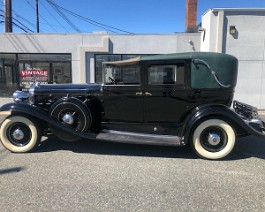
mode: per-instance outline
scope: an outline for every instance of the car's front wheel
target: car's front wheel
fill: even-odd
[[[200,156],[207,159],[221,159],[225,157],[230,154],[233,149],[235,145],[236,137],[235,133],[232,127],[226,122],[222,120],[218,119],[208,119],[197,126],[194,130],[192,136],[192,146],[196,153]]]
[[[28,152],[34,149],[39,143],[41,139],[41,134],[38,128],[34,122],[27,118],[23,116],[11,116],[4,120],[4,121],[1,126],[0,133],[1,143],[2,141],[3,146],[12,152],[21,153]]]

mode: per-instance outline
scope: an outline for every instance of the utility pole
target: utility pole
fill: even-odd
[[[39,32],[39,11],[38,4],[38,0],[36,0],[36,30],[38,34]]]
[[[5,22],[5,32],[10,32],[8,33],[12,32],[12,4],[11,0],[4,0],[4,9],[5,9],[4,13],[5,19],[4,18]]]

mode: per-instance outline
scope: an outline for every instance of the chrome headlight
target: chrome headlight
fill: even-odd
[[[26,93],[21,91],[15,91],[13,94],[13,101],[15,102],[19,102],[28,101],[29,97],[30,96]]]

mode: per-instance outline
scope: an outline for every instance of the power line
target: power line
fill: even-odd
[[[34,31],[30,29],[18,20],[17,19],[13,17],[13,21],[14,20],[20,24],[22,26],[29,31],[33,33]],[[14,21],[13,22],[14,24]]]
[[[50,24],[41,14],[39,15],[51,28],[56,32],[58,31],[51,25]],[[28,4],[33,10],[34,11],[35,11],[35,7],[28,1],[30,0],[25,0]]]
[[[68,19],[68,18],[59,8],[53,1],[49,0],[47,2],[51,5],[56,12],[69,24],[70,27],[71,25],[72,29],[73,29],[77,32],[81,32],[81,30],[74,24],[69,20],[71,19]]]
[[[133,33],[114,27],[101,23],[89,18],[82,16],[63,7],[57,4],[52,0],[46,0],[46,1],[55,11],[64,21],[66,21],[69,26],[77,32],[81,32],[81,30],[69,19],[65,13],[67,13],[83,21],[100,28],[113,33],[117,33],[121,32],[129,34],[133,34]],[[16,17],[21,20],[33,27],[37,27],[34,24],[13,10],[12,10]],[[59,21],[41,1],[40,2],[40,3],[43,7],[50,15],[52,17],[56,20],[58,24],[62,27],[68,32],[69,32],[66,27],[62,25]],[[41,15],[40,14],[41,19],[43,19],[46,23],[48,25],[56,32],[58,31]],[[30,7],[35,11],[34,7],[29,0],[25,0]],[[32,31],[27,26],[23,24],[28,30]],[[0,2],[2,4],[3,6],[3,2]]]
[[[13,15],[14,13],[16,17],[20,19],[21,19],[26,22],[33,27],[35,27],[35,24],[34,24],[27,19],[23,17],[15,11],[13,10],[12,9]]]
[[[67,28],[60,23],[59,21],[50,11],[42,2],[41,0],[40,3],[44,8],[50,15],[60,26],[61,27],[63,28],[68,32]]]
[[[66,12],[77,18],[78,18],[88,23],[93,25],[104,29],[108,31],[110,31],[114,33],[116,33],[116,32],[112,30],[115,30],[121,32],[127,33],[130,34],[134,34],[132,33],[127,31],[114,27],[101,23],[91,19],[85,17],[71,11],[67,9],[62,7],[55,3],[54,2],[53,0],[46,0],[48,3],[52,5],[52,6],[57,8],[57,10],[61,10]]]
[[[29,32],[26,30],[32,31],[30,32],[34,32],[28,28],[19,21],[18,20],[13,18],[14,20],[18,22],[19,23],[17,23],[13,21],[12,20],[12,24],[19,28],[25,32]],[[0,15],[0,17],[3,17],[4,19],[4,15]],[[0,21],[0,23],[4,23],[4,21]]]
[[[76,17],[84,21],[96,26],[100,27],[104,29],[108,29],[110,31],[114,32],[113,31],[109,29],[107,28],[109,28],[122,32],[129,34],[134,34],[132,33],[127,31],[114,27],[104,24],[98,22],[93,20],[80,15],[70,11],[66,9],[63,9],[70,14],[71,14]]]
[[[54,3],[52,0],[46,0],[53,8],[57,8],[55,9],[61,11],[62,10],[66,10],[69,14],[69,11],[72,16],[73,14],[72,15],[73,12],[67,10]],[[116,33],[116,32],[106,28],[102,27],[100,28],[102,28],[106,30],[111,32]],[[99,27],[98,25],[95,26]],[[94,25],[96,24],[91,24]]]
[[[11,23],[25,32],[28,33],[27,29],[26,31],[25,29],[14,22]]]

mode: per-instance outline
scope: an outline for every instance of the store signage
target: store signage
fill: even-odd
[[[44,76],[48,77],[48,71],[44,70],[21,70],[21,75],[22,77],[26,76],[30,76],[34,75],[37,76],[35,75],[40,76]]]
[[[47,84],[48,82],[48,70],[32,69],[28,69],[30,70],[20,70],[20,84],[22,88],[22,91],[27,91],[31,86],[34,82],[39,82],[41,84]]]

